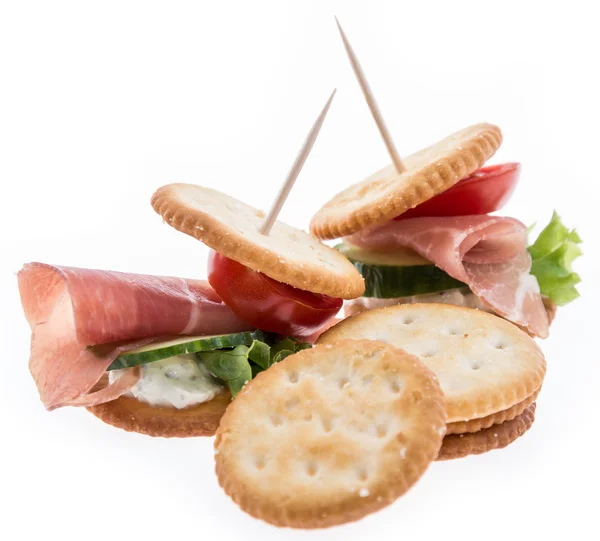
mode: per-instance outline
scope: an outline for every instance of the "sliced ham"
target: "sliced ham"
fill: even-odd
[[[308,343],[314,344],[320,336],[322,334],[335,325],[344,319],[336,317],[329,320],[319,329],[309,337],[303,339],[303,341],[310,342]]]
[[[393,221],[361,231],[345,239],[352,244],[370,249],[390,251],[399,247],[409,247],[456,279],[466,283],[479,298],[496,313],[527,329],[531,334],[541,337],[548,337],[548,317],[542,301],[537,280],[530,272],[531,259],[527,251],[526,227],[520,221],[510,218],[482,215],[476,216],[417,218]]]
[[[38,263],[29,263],[17,274],[23,308],[32,333],[29,367],[45,407],[49,410],[66,405],[90,406],[115,399],[125,393],[138,381],[137,369],[105,388],[88,394],[91,388],[99,381],[109,365],[122,352],[151,342],[153,338],[183,334],[192,335],[226,334],[250,329],[249,325],[237,317],[220,299],[206,281],[54,266]],[[89,349],[90,345],[105,344],[99,348]]]

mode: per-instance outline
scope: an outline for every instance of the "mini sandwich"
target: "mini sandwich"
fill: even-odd
[[[521,165],[514,163],[483,167],[500,145],[502,139],[500,129],[490,124],[479,124],[462,130],[433,145],[402,160],[404,170],[389,166],[340,193],[319,210],[311,221],[311,231],[320,239],[344,238],[336,248],[351,261],[365,279],[366,290],[363,296],[346,304],[344,314],[349,315],[369,309],[408,303],[446,303],[494,312],[520,326],[535,337],[546,337],[556,308],[572,301],[579,296],[575,286],[581,279],[571,268],[572,261],[581,254],[579,235],[565,227],[556,213],[534,243],[528,243],[526,226],[517,219],[492,215],[506,203],[518,180]]]
[[[200,239],[211,247],[209,282],[37,264],[27,264],[17,275],[24,311],[33,333],[29,366],[44,405],[49,410],[65,406],[83,406],[105,422],[124,429],[154,436],[190,436],[213,435],[226,407],[243,386],[258,373],[291,354],[308,347],[339,310],[344,299],[356,298],[365,290],[362,278],[344,256],[303,232],[276,221],[269,235],[260,234],[263,213],[214,190],[188,185],[171,185],[157,190],[152,203],[169,224]]]
[[[108,424],[153,436],[174,437],[213,435],[228,404],[253,377],[291,354],[307,348],[328,327],[346,299],[353,299],[364,293],[364,282],[358,271],[343,255],[302,231],[275,220],[316,139],[335,94],[334,90],[312,127],[268,215],[218,191],[193,185],[175,184],[162,187],[153,196],[152,205],[168,224],[210,246],[208,281],[51,266],[39,263],[27,264],[17,275],[23,308],[32,331],[30,369],[44,406],[50,410],[64,406],[83,406]]]

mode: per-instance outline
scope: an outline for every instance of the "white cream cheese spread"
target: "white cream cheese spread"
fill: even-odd
[[[224,389],[223,385],[215,378],[203,364],[198,362],[193,354],[185,354],[149,363],[140,366],[141,378],[126,396],[130,396],[154,406],[169,406],[181,409],[211,400]],[[120,377],[124,370],[114,370],[109,372],[109,379],[111,383]]]

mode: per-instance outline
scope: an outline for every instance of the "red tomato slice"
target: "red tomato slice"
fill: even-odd
[[[272,279],[216,252],[211,249],[208,265],[208,280],[210,284],[226,305],[241,318],[262,330],[305,339],[310,338],[330,319],[338,313],[343,303],[342,299],[338,299],[301,290]]]
[[[417,217],[481,215],[498,210],[508,201],[520,176],[520,163],[505,163],[481,168],[445,191],[393,219],[398,220]]]

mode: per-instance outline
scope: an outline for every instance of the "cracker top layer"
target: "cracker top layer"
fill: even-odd
[[[218,429],[215,444],[216,471],[222,487],[246,512],[276,525],[309,528],[323,527],[355,520],[390,503],[415,483],[438,453],[445,430],[445,414],[442,392],[433,373],[411,355],[380,342],[348,340],[334,344],[319,346],[291,356],[262,372],[243,389],[226,411]]]
[[[152,197],[151,203],[156,212],[163,216],[164,221],[176,229],[197,239],[223,255],[276,280],[304,290],[333,297],[348,299],[359,297],[364,291],[364,281],[356,269],[344,256],[303,231],[277,221],[267,236],[258,231],[265,218],[264,213],[234,198],[213,189],[187,184],[171,184],[158,189]]]
[[[327,344],[346,339],[365,339],[378,340],[399,347],[416,356],[436,373],[446,398],[446,406],[449,423],[481,418],[507,409],[525,400],[540,388],[545,374],[546,364],[540,348],[527,334],[508,321],[483,311],[442,304],[401,305],[364,312],[342,321],[320,336],[317,344]]]
[[[392,164],[363,181],[353,185],[337,195],[322,207],[312,219],[310,227],[312,233],[321,239],[332,239],[352,234],[366,227],[381,224],[397,216],[444,191],[481,167],[495,152],[501,144],[502,138],[500,129],[494,125],[482,123],[472,126],[455,133],[435,144],[403,159],[406,171],[399,174]]]

